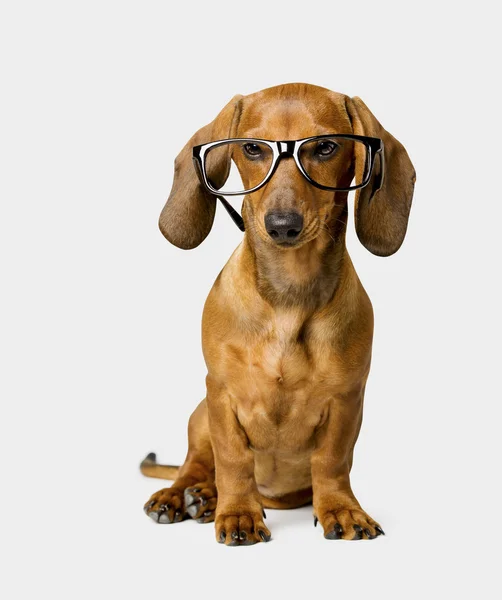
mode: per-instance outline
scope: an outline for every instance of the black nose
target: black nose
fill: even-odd
[[[286,242],[284,241],[294,242],[302,230],[303,226],[303,216],[295,212],[282,213],[278,212],[270,212],[265,217],[265,227],[269,235],[277,242]]]

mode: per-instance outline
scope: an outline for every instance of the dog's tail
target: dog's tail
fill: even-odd
[[[140,466],[140,470],[142,474],[148,477],[158,478],[170,480],[175,480],[179,470],[179,466],[165,465],[157,464],[156,459],[156,453],[149,453],[141,463]]]

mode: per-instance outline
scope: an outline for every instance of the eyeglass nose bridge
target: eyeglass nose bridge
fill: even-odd
[[[285,141],[278,141],[277,143],[278,153],[279,157],[286,156],[294,156],[295,147],[296,145],[296,141],[287,140]]]
[[[269,175],[268,180],[274,175],[282,159],[289,158],[293,159],[298,170],[306,181],[313,183],[311,179],[307,175],[299,162],[297,154],[298,141],[294,140],[276,141],[278,151],[276,156],[275,163]]]

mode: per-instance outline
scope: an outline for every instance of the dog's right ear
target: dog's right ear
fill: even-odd
[[[192,161],[192,148],[197,145],[228,138],[235,137],[241,109],[241,95],[235,95],[213,121],[195,133],[182,150],[175,161],[175,172],[172,190],[159,218],[159,228],[166,239],[176,246],[183,249],[191,249],[197,247],[208,235],[213,223],[216,206],[216,197],[208,192],[202,187]],[[210,177],[220,188],[228,177],[230,166],[230,154],[224,155],[219,153],[220,161],[216,164],[212,164]]]

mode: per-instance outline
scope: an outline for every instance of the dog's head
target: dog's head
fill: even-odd
[[[176,246],[187,249],[197,247],[209,233],[214,219],[216,199],[201,183],[192,162],[192,147],[210,142],[231,138],[254,138],[279,141],[296,140],[327,134],[345,134],[380,138],[385,145],[385,177],[381,159],[376,161],[368,184],[357,190],[355,204],[355,223],[357,234],[362,244],[375,255],[387,256],[399,250],[405,236],[415,180],[415,171],[404,147],[382,127],[362,101],[315,86],[303,84],[285,84],[246,96],[235,96],[224,108],[213,122],[199,130],[189,141],[176,159],[173,188],[160,217],[159,225],[164,236]],[[247,229],[264,243],[284,249],[297,248],[323,235],[333,236],[337,225],[346,210],[347,192],[327,190],[314,186],[302,173],[293,157],[284,156],[285,160],[279,160],[272,177],[260,188],[246,196],[243,205],[243,214]],[[341,188],[349,187],[353,179],[360,182],[367,167],[368,157],[361,144],[347,143],[338,154],[336,161],[327,161],[322,155],[330,152],[330,147],[317,144],[315,148],[327,178]],[[264,160],[257,156],[258,149],[251,146],[244,152],[236,152],[231,145],[213,153],[208,169],[214,186],[219,189],[228,178],[231,162],[236,164],[246,188],[252,187],[249,177],[265,168]]]

